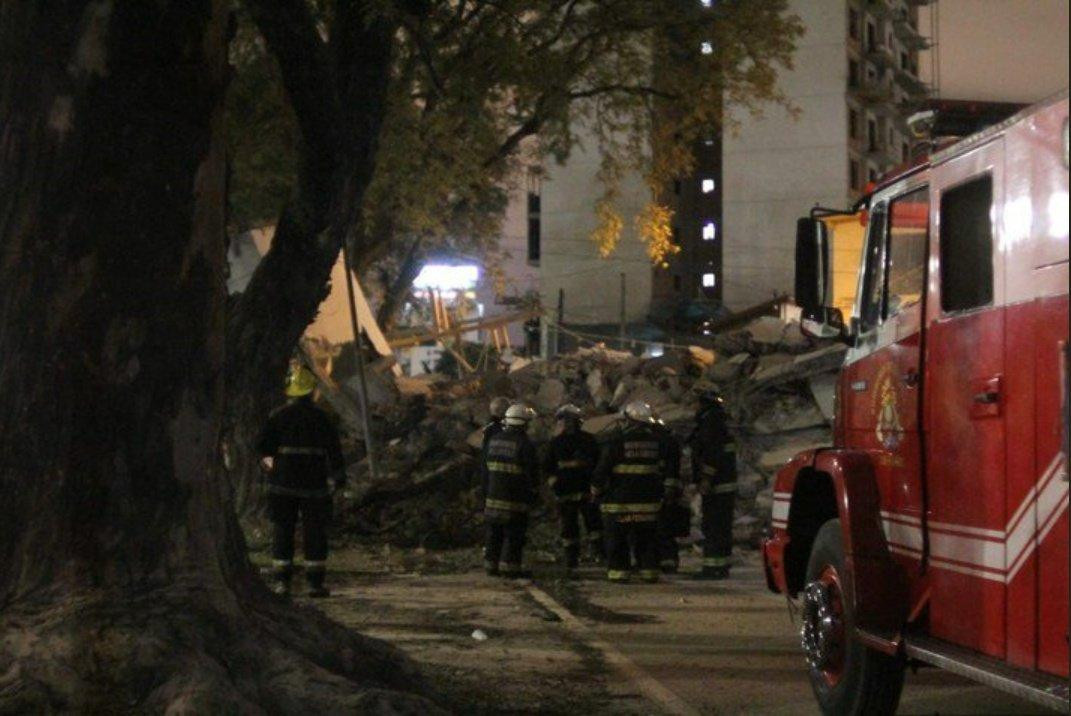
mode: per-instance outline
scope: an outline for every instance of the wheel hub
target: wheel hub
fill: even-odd
[[[843,617],[843,606],[839,584],[836,574],[830,567],[818,579],[808,584],[803,591],[802,606],[801,644],[808,664],[812,670],[820,672],[830,684],[836,683],[843,665],[845,647]]]

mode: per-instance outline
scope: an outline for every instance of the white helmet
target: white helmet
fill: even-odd
[[[637,422],[650,424],[655,422],[654,412],[649,404],[643,401],[637,400],[628,403],[623,409],[622,414],[629,419]]]
[[[526,424],[535,417],[535,410],[522,403],[515,403],[506,410],[504,421],[506,425],[517,426],[522,426]]]
[[[558,408],[555,414],[555,418],[559,420],[570,418],[581,420],[583,416],[582,410],[574,404],[568,403]]]

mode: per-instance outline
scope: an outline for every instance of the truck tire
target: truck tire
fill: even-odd
[[[808,663],[810,680],[818,703],[824,714],[839,716],[878,716],[895,713],[902,688],[904,676],[904,659],[869,649],[851,637],[854,629],[852,601],[843,594],[841,577],[844,573],[844,551],[839,518],[824,523],[815,538],[806,571],[806,585],[802,593],[802,611],[801,640]]]

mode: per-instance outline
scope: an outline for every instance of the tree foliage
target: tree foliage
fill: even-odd
[[[566,158],[579,141],[595,142],[602,158],[603,197],[595,209],[600,224],[593,237],[604,256],[612,252],[626,222],[617,209],[618,183],[626,173],[637,172],[647,180],[653,202],[635,219],[653,262],[660,263],[671,250],[667,232],[671,215],[662,202],[662,189],[671,178],[690,171],[694,142],[723,124],[723,101],[758,111],[768,103],[787,105],[776,83],[778,68],[788,67],[801,24],[786,12],[787,0],[722,0],[710,8],[683,0],[425,0],[380,0],[365,10],[385,17],[397,28],[388,97],[373,177],[364,199],[359,231],[368,236],[369,258],[378,258],[401,237],[420,237],[424,246],[482,254],[493,248],[509,184],[521,162],[533,165]],[[231,103],[231,147],[234,157],[234,219],[246,223],[268,220],[293,172],[292,152],[299,143],[266,49],[244,25],[234,51],[239,71]],[[319,22],[329,27],[333,2],[312,5]],[[702,43],[710,43],[711,53],[700,53]]]

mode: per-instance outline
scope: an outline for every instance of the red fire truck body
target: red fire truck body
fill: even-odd
[[[798,237],[797,295],[813,273],[818,306],[800,300],[813,331],[836,325],[850,346],[838,383],[833,447],[798,454],[776,476],[770,535],[762,547],[770,589],[802,599],[803,644],[819,704],[829,713],[877,713],[894,711],[907,659],[929,662],[987,682],[1051,707],[1067,709],[1069,582],[1068,468],[1066,459],[1068,303],[1068,102],[1067,93],[933,154],[927,161],[883,182],[867,199],[861,215],[867,226],[851,328],[822,310],[828,247],[812,255],[806,244],[823,229]]]

